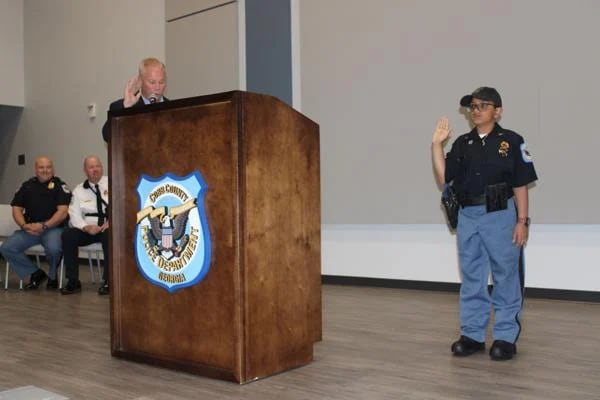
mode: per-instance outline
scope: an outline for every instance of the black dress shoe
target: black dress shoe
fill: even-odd
[[[25,285],[24,289],[27,290],[33,290],[38,288],[48,277],[46,273],[43,270],[39,269],[38,270],[31,274],[30,280],[29,284]]]
[[[493,343],[489,353],[492,360],[500,361],[512,359],[517,352],[516,345],[512,343],[502,340],[495,340]]]
[[[462,335],[459,340],[453,343],[451,347],[452,352],[456,356],[468,356],[485,349],[485,343],[476,341],[466,336]]]
[[[64,288],[61,289],[61,294],[63,295],[67,295],[76,293],[81,292],[81,282],[78,280],[69,280],[67,284]]]
[[[107,295],[111,292],[109,292],[109,288],[108,281],[104,281],[103,285],[98,289],[98,295]]]
[[[46,286],[47,289],[57,289],[58,287],[58,280],[56,279],[48,279]]]

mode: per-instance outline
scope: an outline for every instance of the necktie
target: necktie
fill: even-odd
[[[105,218],[105,212],[104,214],[102,199],[100,189],[98,184],[95,184],[95,188],[96,202],[98,213],[98,226],[100,226],[104,224]]]

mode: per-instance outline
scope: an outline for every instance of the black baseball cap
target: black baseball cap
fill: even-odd
[[[460,105],[464,107],[468,107],[472,103],[472,99],[475,98],[481,100],[489,101],[493,103],[497,107],[502,107],[502,101],[500,95],[496,89],[491,87],[479,87],[471,94],[463,96],[460,101]]]

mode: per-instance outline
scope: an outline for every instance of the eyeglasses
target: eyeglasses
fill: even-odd
[[[473,103],[466,107],[466,108],[468,112],[472,112],[476,110],[479,111],[485,111],[489,106],[495,107],[495,104],[491,103],[489,103],[483,102],[485,103],[481,103],[477,104]]]

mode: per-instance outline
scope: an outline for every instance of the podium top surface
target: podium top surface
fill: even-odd
[[[281,104],[308,119],[315,124],[317,123],[276,97],[269,95],[245,91],[235,90],[231,91],[211,94],[185,98],[165,101],[160,103],[150,104],[143,107],[133,107],[122,109],[108,111],[108,118],[133,115],[153,112],[155,111],[202,105],[231,101],[239,101],[248,96],[259,99],[262,98],[277,102]]]

